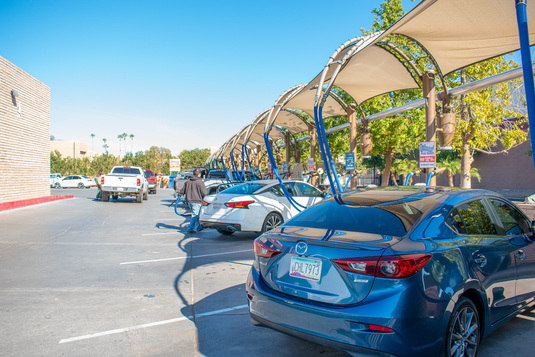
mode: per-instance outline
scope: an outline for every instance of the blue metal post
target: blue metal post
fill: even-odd
[[[527,104],[532,152],[532,156],[535,166],[535,88],[531,56],[527,16],[527,0],[515,0],[515,3],[519,33],[524,83]]]

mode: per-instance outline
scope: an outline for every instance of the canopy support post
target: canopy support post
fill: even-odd
[[[529,134],[531,142],[532,155],[535,167],[535,88],[533,74],[532,61],[530,51],[530,46],[527,15],[527,0],[515,0],[515,6],[516,10],[519,33],[523,74],[528,113],[529,127]]]
[[[354,154],[355,162],[358,156],[357,151],[357,126],[356,107],[355,103],[352,103],[346,107],[347,115],[347,119],[349,123],[350,127],[350,152]],[[351,171],[350,189],[357,189],[357,178],[356,163],[355,165],[355,169]]]
[[[426,141],[431,142],[435,142],[435,153],[436,151],[436,131],[435,118],[436,114],[435,99],[435,75],[433,70],[427,70],[422,77],[423,89],[423,96],[425,101],[426,127]],[[436,186],[436,176],[433,176],[429,182],[430,186]],[[426,168],[425,171],[426,176],[429,176],[430,173],[435,170],[435,167],[431,168]]]
[[[316,152],[316,130],[315,125],[311,124],[308,124],[308,129],[310,140],[310,156],[313,160],[314,164],[313,172],[312,172],[310,181],[309,183],[314,186],[316,186],[317,182],[317,173]]]

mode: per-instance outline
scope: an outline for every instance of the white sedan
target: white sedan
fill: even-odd
[[[256,232],[264,232],[274,228],[300,212],[291,204],[284,194],[279,181],[275,180],[258,180],[248,182],[231,187],[215,195],[209,195],[204,198],[203,207],[200,214],[200,224],[206,228],[215,228],[221,234],[229,235],[237,231]],[[324,198],[324,193],[309,184],[303,182],[284,180],[284,185],[294,200],[301,206],[310,207]]]
[[[56,187],[67,188],[72,188],[76,187],[81,188],[88,188],[94,186],[96,186],[96,183],[94,179],[86,176],[80,175],[71,175],[65,177],[58,182]]]

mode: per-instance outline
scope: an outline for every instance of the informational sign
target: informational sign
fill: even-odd
[[[350,152],[345,154],[345,170],[348,171],[355,170],[355,156],[354,152]]]
[[[181,170],[181,160],[179,159],[170,159],[169,162],[169,171],[172,172],[180,172]]]
[[[288,172],[289,170],[289,168],[288,161],[284,161],[283,164],[283,172]]]
[[[312,158],[308,158],[307,161],[307,171],[314,171],[315,167],[314,166],[314,159]]]
[[[436,157],[435,142],[419,142],[419,168],[434,168],[436,165]]]
[[[271,173],[272,171],[272,165],[269,163],[268,162],[267,169],[268,173]]]

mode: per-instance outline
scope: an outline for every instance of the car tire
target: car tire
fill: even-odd
[[[466,297],[462,297],[455,306],[449,323],[445,341],[445,345],[444,356],[460,355],[462,356],[467,355],[474,356],[477,354],[481,338],[481,329],[479,313],[474,303]]]
[[[54,188],[59,189],[61,186],[57,181],[54,185]]]
[[[137,195],[136,196],[136,202],[138,203],[142,203],[143,200],[142,199],[143,193],[141,192]]]
[[[266,217],[263,224],[261,233],[263,233],[277,227],[278,226],[284,222],[283,218],[280,214],[275,212],[270,212]]]
[[[76,186],[80,189],[83,189],[85,187],[83,183],[81,182]]]
[[[217,229],[218,232],[223,235],[231,235],[234,233],[228,230],[221,229]]]
[[[109,202],[110,198],[110,194],[107,192],[102,192],[102,196],[101,196],[103,201],[105,202]]]
[[[118,195],[114,195],[111,197],[115,200],[118,200],[119,196]]]

